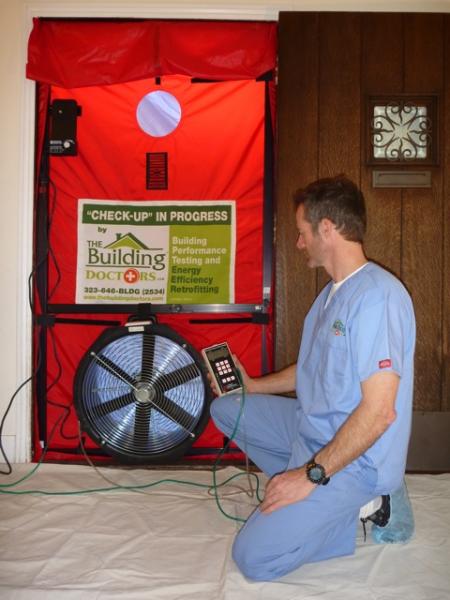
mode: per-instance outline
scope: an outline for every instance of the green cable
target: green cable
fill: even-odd
[[[172,479],[163,479],[152,483],[132,485],[122,485],[100,488],[93,488],[81,490],[71,491],[50,492],[45,490],[20,490],[16,491],[12,490],[0,490],[0,494],[20,495],[37,494],[49,496],[62,496],[81,495],[99,492],[102,492],[118,490],[132,490],[143,489],[166,483],[174,483],[187,485],[197,487],[210,489],[211,485],[182,480]],[[234,479],[243,475],[243,473],[238,473],[233,475],[216,486],[219,487],[224,486]]]
[[[33,475],[40,466],[42,462],[42,457],[46,455],[43,454],[41,458],[32,470],[27,474],[18,480],[14,482],[10,483],[0,484],[0,493],[3,493],[2,487],[3,488],[13,487],[24,481]]]
[[[225,512],[221,505],[217,490],[226,485],[233,480],[244,475],[245,473],[238,473],[230,477],[220,484],[217,483],[217,468],[223,455],[227,450],[230,444],[234,438],[238,429],[245,403],[245,390],[240,373],[238,370],[239,380],[242,386],[240,409],[233,431],[227,443],[221,450],[213,465],[212,473],[213,477],[213,485],[203,484],[190,481],[171,479],[163,479],[149,484],[131,485],[118,485],[114,486],[73,491],[51,492],[44,490],[10,490],[1,488],[11,488],[30,478],[38,469],[41,465],[46,454],[50,440],[44,450],[41,457],[35,467],[27,474],[18,480],[12,483],[0,484],[0,494],[15,495],[24,495],[37,494],[47,496],[65,496],[82,495],[94,493],[111,491],[132,490],[139,490],[149,488],[166,483],[173,483],[202,488],[213,489],[215,501],[220,512],[227,518],[244,523],[247,521],[239,517],[232,516]],[[256,481],[256,495],[259,502],[261,502],[259,495],[259,479],[256,473],[246,473],[246,474],[254,477]],[[57,422],[53,430],[55,430]]]
[[[217,491],[218,486],[217,484],[216,475],[217,467],[223,455],[236,435],[244,408],[245,402],[245,387],[243,383],[241,374],[239,370],[237,370],[238,378],[241,385],[241,400],[239,413],[233,430],[226,445],[223,447],[213,465],[212,473],[213,475],[213,484],[212,488],[214,491],[214,495],[217,506],[220,512],[226,517],[233,520],[244,523],[247,521],[239,517],[232,516],[225,512],[220,503],[220,500]],[[255,477],[257,482],[256,495],[259,502],[261,502],[259,495],[259,479],[256,474],[252,473]],[[244,475],[243,473],[237,475]]]
[[[36,472],[43,462],[43,461],[48,450],[49,445],[52,439],[57,426],[58,426],[63,417],[62,418],[62,414],[56,421],[51,431],[49,436],[48,441],[44,448],[41,456],[37,463],[28,474],[24,475],[23,477],[16,481],[11,483],[0,484],[0,493],[2,493],[1,488],[13,487],[26,480],[32,476]]]

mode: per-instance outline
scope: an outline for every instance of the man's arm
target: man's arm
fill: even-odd
[[[249,377],[242,365],[234,355],[234,359],[241,373],[245,388],[248,393],[273,394],[280,394],[294,391],[296,386],[296,364],[291,365],[277,372],[271,373],[262,377],[254,378]]]
[[[296,364],[291,365],[277,372],[271,373],[267,375],[255,378],[249,376],[243,366],[235,355],[232,356],[240,372],[245,390],[248,393],[273,394],[281,394],[295,391],[296,383]],[[219,393],[209,373],[208,378],[212,389],[215,394]]]
[[[375,443],[394,421],[396,416],[395,407],[395,401],[399,383],[399,378],[397,374],[392,372],[380,372],[373,375],[361,384],[362,399],[359,405],[337,432],[334,438],[316,454],[316,462],[324,466],[327,475],[331,476],[356,459]],[[264,500],[260,507],[262,512],[269,513],[282,507],[305,498],[317,487],[307,479],[305,466],[274,476],[268,483]]]

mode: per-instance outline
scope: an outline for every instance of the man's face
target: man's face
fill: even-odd
[[[308,261],[308,267],[313,268],[323,266],[325,257],[325,245],[322,237],[320,233],[320,225],[317,232],[313,232],[312,225],[304,217],[304,207],[301,203],[298,208],[296,214],[296,220],[298,232],[298,236],[296,246],[300,251],[305,251]]]

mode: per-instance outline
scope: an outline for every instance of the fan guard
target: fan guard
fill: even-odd
[[[107,329],[93,344],[80,363],[75,377],[74,390],[74,404],[82,429],[108,453],[124,462],[143,463],[158,462],[176,459],[183,455],[203,430],[209,417],[209,407],[211,393],[202,359],[195,349],[168,326],[151,324],[140,326],[131,323],[127,326]]]

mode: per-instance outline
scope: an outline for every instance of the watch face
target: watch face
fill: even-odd
[[[324,476],[323,469],[317,466],[315,466],[309,469],[309,476],[312,481],[315,482],[319,482],[323,477]]]

